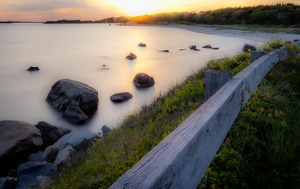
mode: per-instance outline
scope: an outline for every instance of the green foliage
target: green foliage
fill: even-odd
[[[216,24],[220,25],[245,24],[258,24],[286,26],[294,26],[299,27],[300,23],[300,6],[295,4],[287,3],[278,3],[275,5],[261,5],[249,7],[224,8],[211,11],[204,11],[196,13],[195,12],[167,13],[162,13],[151,15],[146,15],[138,16],[130,18],[130,21],[138,23],[150,24],[154,24],[160,22],[164,22],[188,24]]]
[[[284,46],[284,42],[279,38],[270,38],[272,39],[268,40],[262,44],[261,49],[261,50],[265,52],[269,52],[273,51],[273,50],[281,47]]]
[[[250,52],[246,52],[237,55],[231,58],[230,57],[226,57],[220,60],[213,60],[208,63],[208,68],[216,70],[230,71],[232,74],[236,74],[242,70],[250,64]]]
[[[298,45],[294,44],[288,44],[287,46],[287,50],[291,56],[295,56],[299,54],[300,52],[300,47]]]

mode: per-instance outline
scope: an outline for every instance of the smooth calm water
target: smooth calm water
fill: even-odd
[[[0,24],[0,120],[20,120],[35,124],[39,121],[45,121],[51,124],[72,129],[81,129],[99,132],[104,124],[112,128],[116,126],[127,114],[138,110],[142,106],[150,103],[158,95],[165,92],[176,83],[181,81],[190,74],[203,66],[210,60],[233,55],[239,52],[245,43],[256,45],[261,42],[250,41],[234,38],[196,33],[180,29],[150,26],[124,26],[101,24],[56,25],[34,24]],[[59,79],[70,79],[80,81],[96,89],[99,94],[99,105],[97,113],[88,123],[80,126],[70,124],[61,118],[61,113],[56,110],[46,103],[45,99],[52,85]],[[153,87],[146,89],[136,89],[131,81],[138,72],[144,72],[154,77],[156,82]],[[132,93],[134,97],[130,100],[121,104],[114,104],[109,100],[112,94],[125,91]],[[199,52],[187,50],[190,45],[195,45],[199,48],[207,44],[220,47],[220,50],[203,49]],[[124,58],[131,52],[135,53],[138,58],[132,62]],[[37,72],[27,72],[26,69],[31,66],[38,66],[41,70]],[[141,42],[146,43],[148,47],[142,48],[136,45]],[[163,53],[158,50],[168,49],[171,53]],[[101,69],[104,63],[109,70]],[[178,50],[183,48],[187,48],[184,52]]]

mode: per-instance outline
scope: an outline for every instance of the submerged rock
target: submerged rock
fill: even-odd
[[[84,123],[94,114],[97,109],[99,100],[98,97],[98,92],[93,88],[83,83],[76,81],[65,79],[56,82],[52,87],[52,88],[48,94],[46,100],[49,104],[62,111],[63,111],[63,117],[67,120],[72,123]]]
[[[123,93],[119,93],[113,94],[114,95],[110,96],[110,100],[113,102],[120,103],[128,100],[132,98],[133,96],[131,93],[127,92],[121,92]]]
[[[144,73],[139,73],[134,77],[133,81],[136,87],[141,88],[149,87],[154,85],[155,83],[154,79],[152,79],[154,78]]]

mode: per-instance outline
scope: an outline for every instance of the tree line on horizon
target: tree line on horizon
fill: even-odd
[[[129,18],[129,21],[134,23],[141,24],[173,23],[184,24],[215,24],[219,25],[242,24],[248,24],[271,25],[276,25],[291,26],[300,27],[300,5],[296,5],[291,3],[278,3],[274,5],[262,5],[246,7],[226,8],[219,9],[215,10],[197,12],[183,12],[165,13],[161,13],[149,15],[145,15],[137,16]]]
[[[296,5],[291,3],[278,3],[274,5],[261,5],[245,7],[225,8],[214,10],[205,11],[197,12],[181,12],[165,13],[149,14],[131,17],[122,16],[118,17],[111,17],[93,21],[89,20],[82,21],[80,20],[67,20],[49,21],[45,22],[46,24],[57,23],[125,23],[129,22],[139,24],[166,24],[170,23],[183,24],[196,24],[221,25],[244,24],[267,25],[275,25],[290,26],[300,28],[300,5]]]

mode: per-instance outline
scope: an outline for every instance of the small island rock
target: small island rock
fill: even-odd
[[[62,111],[63,111],[63,117],[67,120],[72,123],[78,123],[78,124],[86,122],[95,112],[97,109],[99,100],[98,97],[98,92],[93,88],[85,84],[80,82],[67,79],[63,79],[56,82],[52,87],[46,99],[47,102],[54,107]]]
[[[113,102],[120,103],[128,100],[132,98],[133,96],[131,93],[127,92],[120,92],[122,93],[117,93],[112,95],[111,97],[110,95],[110,100]]]
[[[125,57],[127,58],[125,59],[133,60],[137,58],[137,56],[135,54],[131,53]]]
[[[134,77],[133,81],[136,87],[141,88],[149,87],[154,85],[155,83],[154,79],[152,79],[154,78],[144,73],[139,73]]]

